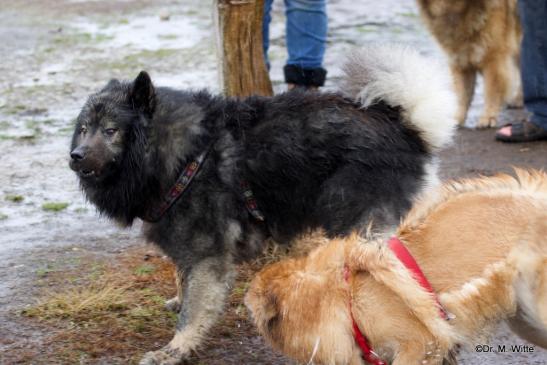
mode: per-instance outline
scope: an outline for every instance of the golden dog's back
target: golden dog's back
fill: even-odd
[[[510,316],[513,329],[523,337],[543,347],[547,346],[547,176],[544,172],[516,170],[517,178],[505,174],[493,177],[460,181],[445,185],[437,195],[417,203],[399,229],[398,235],[408,246],[413,255],[418,258],[420,265],[448,308],[454,312],[461,323],[460,328],[471,337],[480,328],[502,317]]]

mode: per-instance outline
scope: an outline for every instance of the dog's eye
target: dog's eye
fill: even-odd
[[[81,126],[80,129],[80,134],[85,134],[87,132],[87,128],[85,126]]]
[[[116,128],[107,128],[109,129],[105,129],[104,132],[107,136],[112,136],[119,130]]]

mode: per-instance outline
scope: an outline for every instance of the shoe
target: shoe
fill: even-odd
[[[495,136],[496,140],[504,142],[513,142],[517,143],[522,142],[528,142],[542,140],[547,140],[547,129],[544,129],[529,121],[526,120],[521,122],[507,124],[498,130]]]
[[[302,87],[306,89],[316,89],[324,85],[326,77],[327,72],[324,68],[320,67],[314,68],[303,68],[297,65],[284,65],[284,71],[285,81],[288,85],[288,91],[296,87]]]

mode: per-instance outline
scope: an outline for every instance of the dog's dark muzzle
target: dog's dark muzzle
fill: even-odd
[[[89,157],[88,149],[84,146],[79,146],[72,150],[70,154],[71,159],[69,163],[70,168],[77,173],[79,177],[84,179],[95,178],[99,176],[98,171],[94,164]]]
[[[70,154],[70,156],[73,161],[81,161],[85,158],[87,151],[87,149],[83,146],[77,146]]]

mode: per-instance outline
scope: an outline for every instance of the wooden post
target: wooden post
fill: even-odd
[[[272,96],[273,92],[263,54],[262,28],[264,0],[215,0],[215,22],[217,34],[217,51],[219,58],[219,70],[222,91],[228,96],[244,97],[254,95]]]

